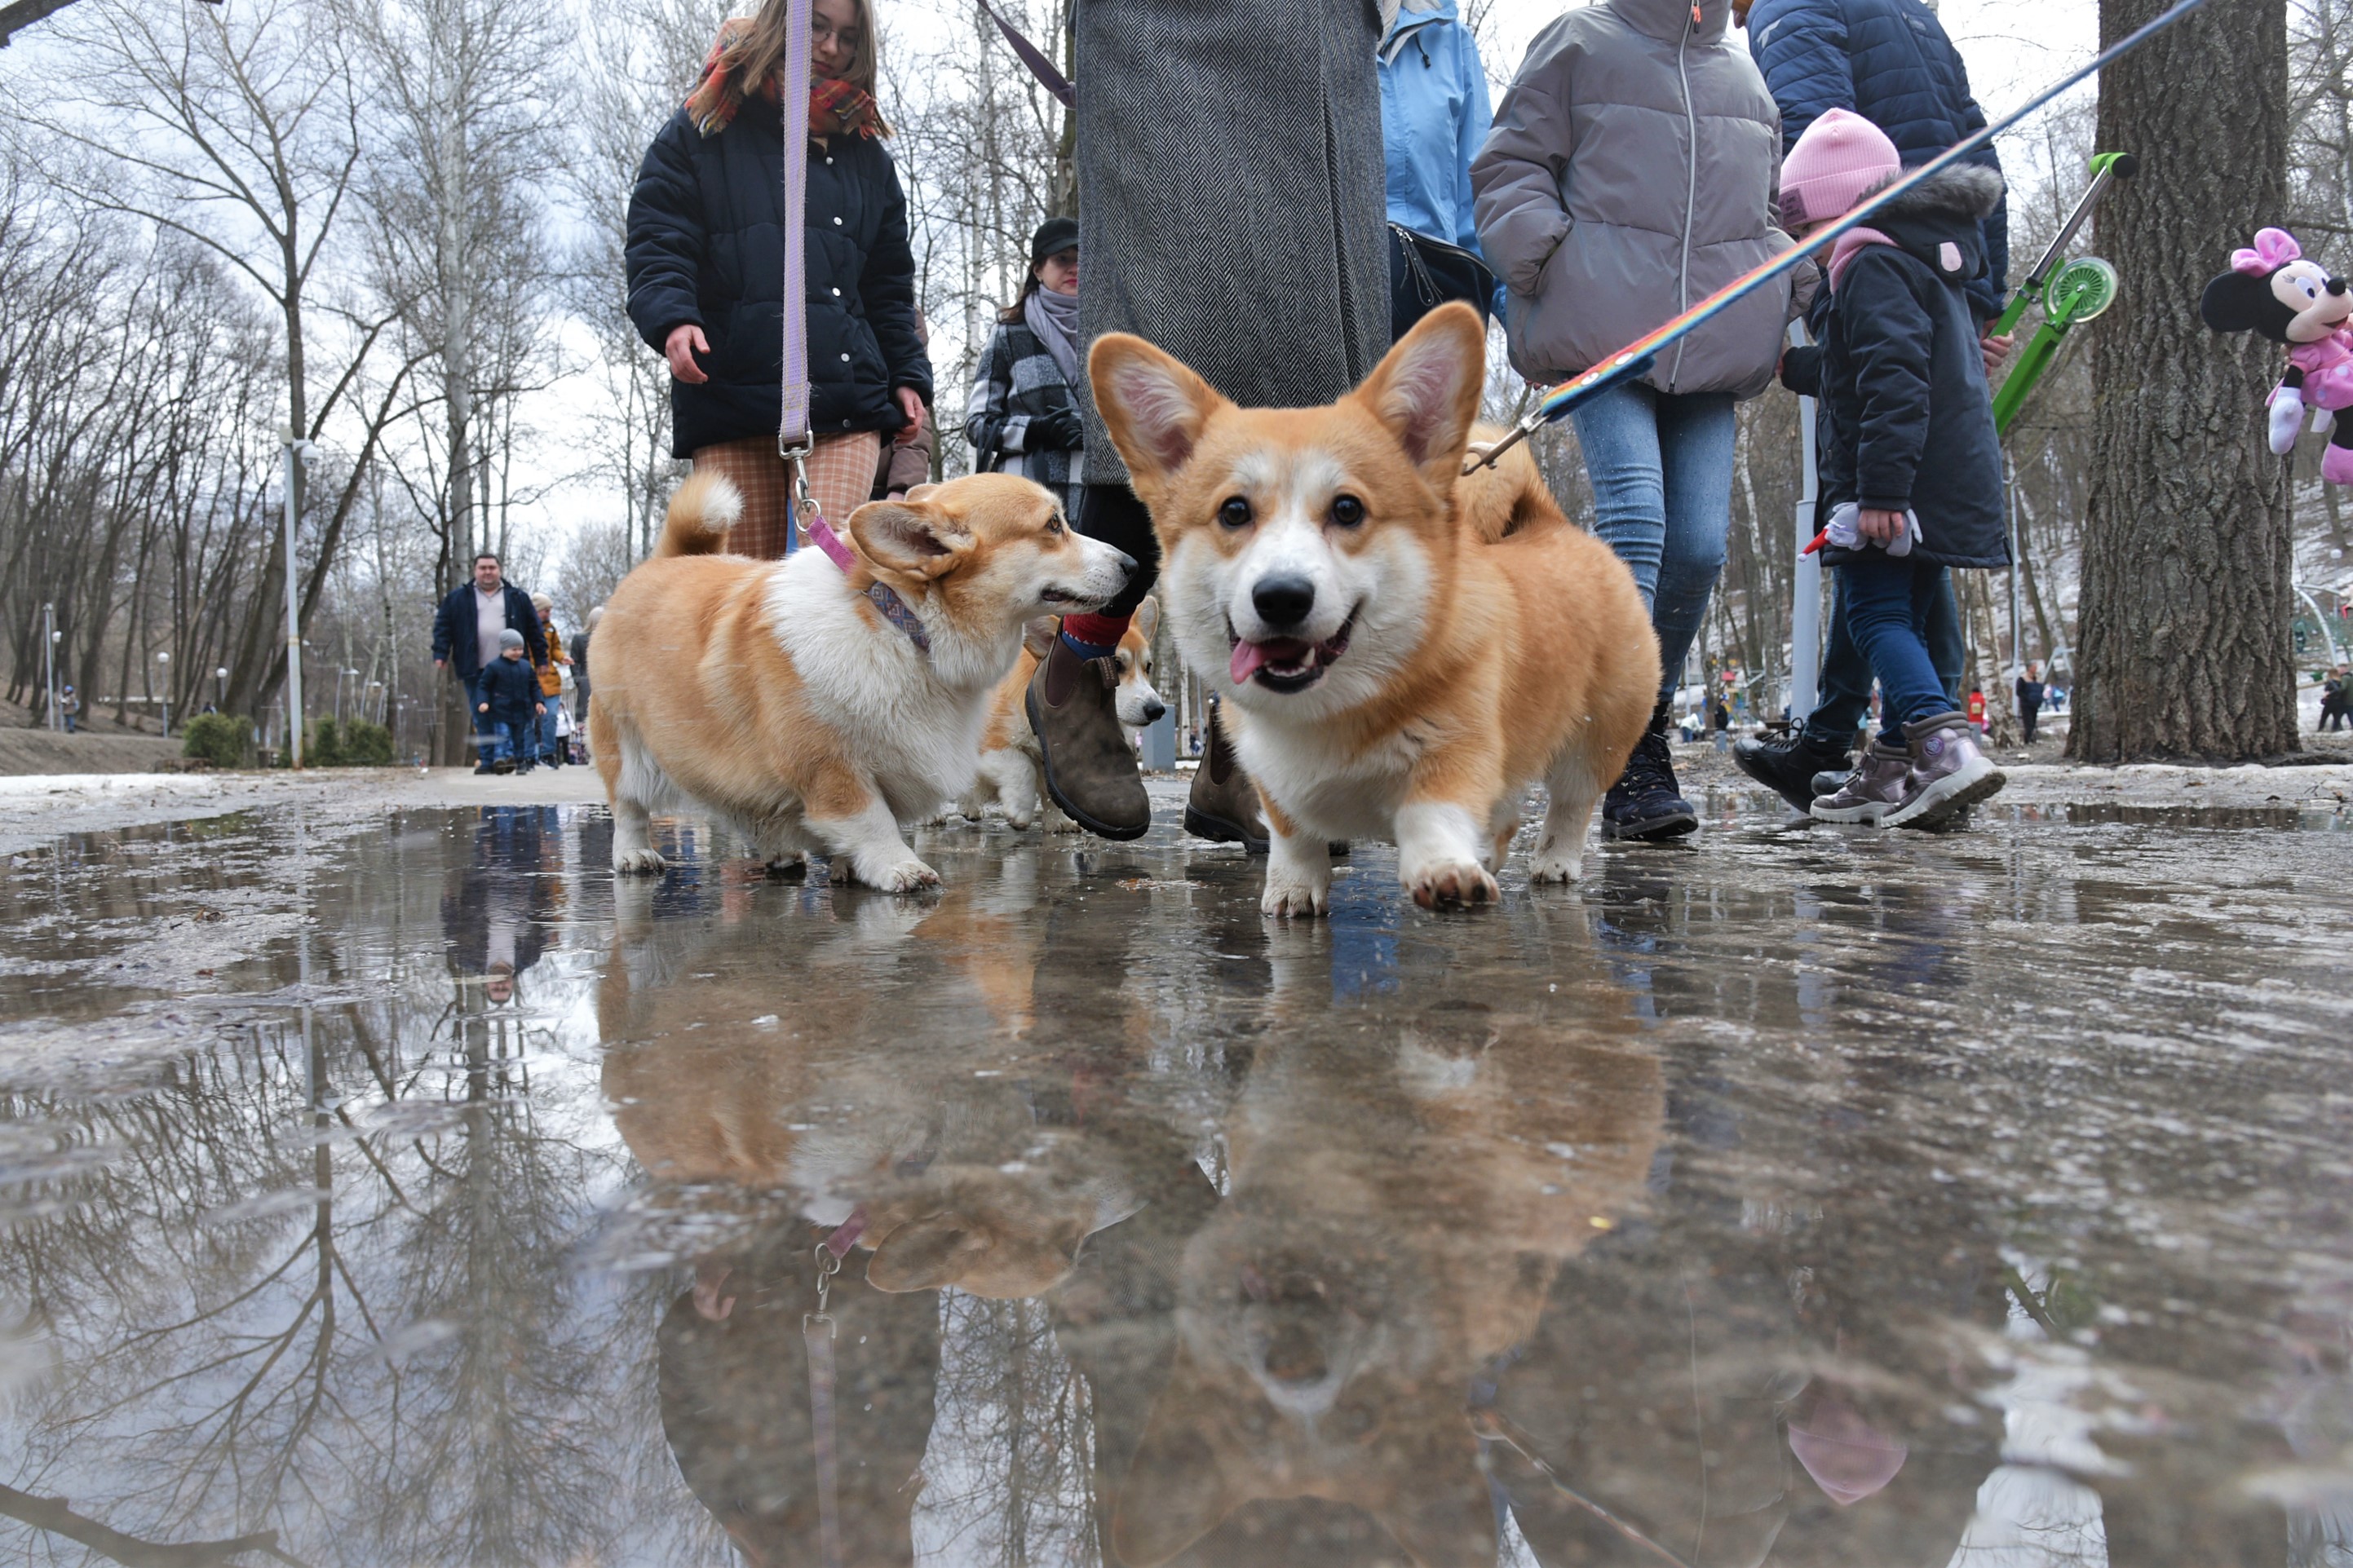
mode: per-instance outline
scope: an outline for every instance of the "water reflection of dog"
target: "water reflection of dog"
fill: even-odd
[[[808,921],[788,963],[777,963],[777,926],[759,917],[731,923],[622,921],[601,997],[605,1089],[623,1137],[655,1182],[789,1192],[807,1219],[829,1226],[856,1222],[856,1248],[874,1286],[892,1292],[955,1288],[997,1299],[1042,1296],[1069,1273],[1087,1237],[1132,1214],[1140,1203],[1124,1151],[1131,1142],[1104,1129],[1070,1124],[1027,1078],[997,1075],[1005,1042],[1028,1029],[1040,931],[992,910],[982,890],[957,888],[928,912],[856,895],[850,921]]]
[[[1227,1197],[1191,1240],[1182,1260],[1176,1358],[1119,1498],[1112,1537],[1119,1560],[1136,1568],[1167,1562],[1250,1504],[1313,1499],[1362,1509],[1420,1565],[1490,1565],[1497,1551],[1493,1508],[1466,1413],[1466,1391],[1481,1364],[1527,1336],[1561,1261],[1577,1253],[1641,1188],[1664,1108],[1658,1064],[1628,1036],[1617,994],[1599,984],[1557,1001],[1552,1019],[1488,1011],[1473,998],[1421,997],[1401,1026],[1326,1012],[1338,1026],[1320,1039],[1304,1006],[1263,1045],[1227,1125],[1231,1175]],[[1187,1562],[1314,1561],[1315,1529],[1274,1531],[1245,1515]],[[1279,940],[1322,944],[1304,932]]]

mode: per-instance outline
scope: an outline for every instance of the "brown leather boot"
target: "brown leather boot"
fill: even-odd
[[[1116,712],[1117,667],[1113,657],[1084,661],[1058,634],[1025,694],[1026,712],[1040,745],[1047,792],[1054,803],[1087,831],[1115,841],[1141,837],[1150,828],[1150,802],[1139,773],[1135,757]]]
[[[1183,824],[1187,833],[1211,841],[1240,843],[1250,855],[1267,854],[1271,845],[1255,787],[1222,731],[1219,702],[1210,700],[1206,752],[1194,777]]]

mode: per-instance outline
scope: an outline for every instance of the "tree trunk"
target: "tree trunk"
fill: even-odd
[[[2196,307],[2204,284],[2260,225],[2278,221],[2286,207],[2286,35],[2284,0],[2219,0],[2101,74],[2098,146],[2139,153],[2147,162],[2142,177],[2112,192],[2099,217],[2099,249],[2119,268],[2126,304],[2094,332],[2094,452],[2085,527],[2080,613],[2082,647],[2069,754],[2095,763],[2182,756],[2240,760],[2292,752],[2299,743],[2290,629],[2292,556],[2284,465],[2266,450],[2262,402],[2282,369],[2277,346],[2252,334],[2219,336],[2201,325]],[[2102,44],[2112,43],[2163,9],[2162,0],[2101,0]]]

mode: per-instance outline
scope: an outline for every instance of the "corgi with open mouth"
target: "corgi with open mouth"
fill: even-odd
[[[1660,680],[1657,644],[1632,575],[1608,547],[1567,521],[1523,447],[1470,477],[1462,474],[1484,378],[1484,332],[1475,310],[1458,302],[1426,315],[1355,391],[1323,409],[1240,409],[1172,356],[1126,333],[1099,338],[1089,357],[1093,395],[1154,522],[1163,558],[1161,595],[1177,648],[1224,701],[1231,740],[1260,792],[1272,844],[1261,908],[1271,916],[1317,916],[1328,912],[1329,840],[1362,837],[1395,842],[1403,887],[1426,909],[1491,903],[1529,784],[1544,782],[1551,799],[1529,875],[1537,883],[1577,879],[1594,805],[1622,769],[1650,716]]]

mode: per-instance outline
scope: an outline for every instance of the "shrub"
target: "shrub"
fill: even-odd
[[[313,723],[304,749],[303,760],[307,767],[337,767],[345,765],[343,737],[333,719],[322,719]]]
[[[203,760],[216,767],[231,768],[242,765],[247,758],[252,729],[249,720],[221,713],[200,714],[188,721],[185,729],[183,756]]]
[[[391,731],[385,726],[355,718],[344,727],[342,737],[342,747],[345,766],[389,766],[395,760],[394,741]]]

